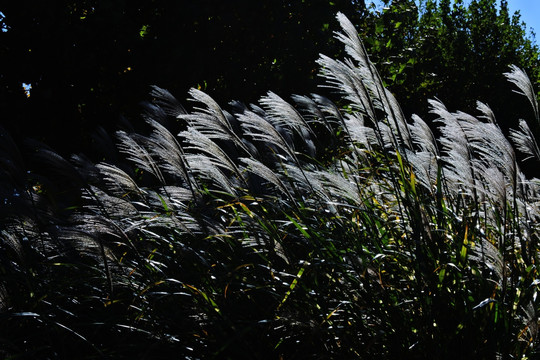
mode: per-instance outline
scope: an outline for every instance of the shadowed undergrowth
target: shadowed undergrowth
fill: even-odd
[[[27,173],[23,158],[4,132],[1,140],[2,201],[0,289],[1,342],[5,358],[248,358],[252,359],[357,358],[452,358],[503,359],[535,357],[538,344],[537,260],[540,179],[528,179],[520,170],[515,149],[540,162],[540,153],[535,135],[523,119],[506,139],[488,105],[479,103],[477,116],[447,110],[440,100],[429,100],[441,136],[436,140],[428,124],[415,115],[408,122],[391,93],[385,89],[351,23],[339,13],[342,32],[336,34],[350,58],[338,61],[322,55],[318,61],[325,84],[339,93],[339,105],[320,95],[294,96],[291,104],[270,91],[256,106],[234,102],[225,110],[202,91],[190,90],[195,109],[189,113],[165,90],[154,87],[145,115],[148,132],[119,131],[116,135],[118,161],[93,164],[81,155],[65,160],[41,144],[34,153],[44,170]],[[540,121],[534,90],[524,71],[512,66],[506,76],[531,103],[534,119]]]

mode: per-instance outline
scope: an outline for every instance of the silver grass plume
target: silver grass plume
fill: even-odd
[[[375,104],[381,102],[382,108],[389,117],[388,124],[396,133],[397,143],[403,142],[405,145],[410,147],[410,134],[407,124],[400,107],[393,95],[384,86],[379,74],[375,67],[371,62],[354,26],[344,14],[338,12],[337,18],[344,33],[336,33],[336,38],[345,45],[345,50],[358,64],[358,68],[364,70],[364,79],[372,79],[368,84],[374,86],[370,89],[372,93],[371,97],[378,100]]]
[[[520,91],[514,91],[524,96],[528,99],[532,106],[537,126],[540,126],[540,116],[537,97],[531,82],[525,71],[514,65],[510,66],[511,71],[504,74],[510,82],[517,86]],[[530,129],[528,124],[524,120],[520,119],[519,122],[519,130],[512,129],[510,133],[510,139],[515,143],[518,150],[540,161],[540,152],[535,134]]]
[[[525,96],[529,101],[533,109],[536,121],[540,124],[540,116],[539,111],[538,104],[535,91],[533,86],[530,80],[525,71],[521,69],[515,65],[510,65],[510,71],[504,74],[510,82],[516,85],[520,91],[516,91],[517,93]]]
[[[212,139],[227,140],[232,142],[239,148],[243,150],[246,154],[250,154],[250,150],[245,145],[236,133],[226,114],[216,102],[209,96],[203,92],[192,88],[188,93],[192,96],[192,100],[202,103],[206,107],[202,108],[196,108],[196,112],[192,114],[179,115],[178,118],[187,121],[190,127],[202,133]]]
[[[374,129],[364,124],[364,118],[361,114],[357,113],[351,114],[344,114],[344,124],[348,130],[350,139],[355,145],[363,146],[365,150],[370,151],[378,144],[378,139]],[[361,152],[362,152],[362,149],[357,149]]]
[[[226,170],[231,173],[236,175],[237,178],[243,180],[243,176],[240,170],[235,163],[224,150],[208,137],[202,133],[191,128],[180,133],[179,136],[185,139],[187,145],[183,148],[192,152],[206,154],[207,158],[212,159],[213,164]]]
[[[461,127],[464,131],[469,142],[469,146],[474,150],[476,160],[483,162],[487,166],[495,166],[501,170],[513,188],[517,188],[517,177],[520,172],[516,160],[515,154],[513,148],[500,129],[495,123],[489,122],[487,123],[481,122],[472,116],[458,111],[456,115]]]
[[[439,152],[438,147],[435,136],[425,121],[415,114],[412,115],[413,124],[410,125],[410,131],[412,138],[412,142],[418,147],[420,151],[430,153],[434,156],[439,156]]]
[[[324,127],[328,133],[328,134],[333,135],[334,133],[334,125],[338,124],[336,119],[329,117],[322,107],[319,107],[315,100],[315,96],[312,98],[302,95],[292,95],[293,100],[300,108],[301,116],[306,119],[306,124],[324,124]]]
[[[291,158],[295,158],[295,152],[291,144],[287,142],[282,134],[268,121],[255,113],[250,111],[247,111],[238,115],[238,119],[245,134],[250,137],[253,141],[263,144],[266,151],[270,150],[273,151],[281,150]]]
[[[230,195],[234,196],[238,195],[232,182],[230,177],[226,176],[220,168],[221,164],[203,154],[187,154],[186,159],[190,169],[196,176],[199,175],[201,180],[207,180],[211,183],[216,186],[218,190]]]
[[[315,172],[314,175],[318,178],[318,182],[322,185],[319,191],[335,205],[350,204],[357,207],[361,207],[362,197],[358,184],[353,181],[353,179],[348,179],[341,175],[341,173],[328,171],[324,171],[320,170]]]
[[[422,185],[431,193],[434,192],[439,174],[439,162],[440,156],[437,142],[433,133],[425,121],[415,114],[412,115],[413,124],[409,125],[410,129],[412,143],[417,150],[415,151],[407,151],[407,157],[414,169],[414,172]]]
[[[157,86],[153,86],[149,96],[153,97],[153,102],[163,109],[166,114],[173,117],[177,117],[180,115],[187,113],[183,106],[170,92]]]
[[[342,113],[341,112],[337,105],[327,98],[323,96],[315,94],[312,94],[313,101],[314,101],[317,107],[325,116],[329,121],[329,123],[332,123],[336,125],[342,124],[344,125]],[[346,132],[348,130],[345,128]]]
[[[480,164],[478,167],[483,181],[484,186],[482,187],[482,191],[486,194],[492,205],[498,205],[507,203],[507,199],[513,195],[510,188],[508,182],[503,173],[499,168],[495,167],[485,167]],[[490,206],[490,209],[496,210],[497,206]]]
[[[540,160],[540,149],[533,133],[525,120],[521,119],[519,121],[519,130],[511,129],[509,137],[515,144],[517,149],[523,153],[529,155],[525,160],[532,158],[535,158],[536,160]]]
[[[413,167],[413,171],[421,185],[428,191],[433,194],[437,184],[436,184],[438,175],[439,165],[437,159],[435,155],[429,151],[416,151],[418,152],[407,151],[407,158],[409,162]]]
[[[192,189],[195,185],[190,177],[189,170],[186,165],[184,150],[176,137],[166,128],[161,124],[156,121],[149,119],[147,121],[153,130],[151,136],[147,139],[147,144],[153,156],[159,159],[159,164],[163,171],[172,176],[182,178],[187,185]]]
[[[96,214],[101,214],[102,216],[120,219],[128,219],[138,213],[139,209],[143,209],[149,206],[145,203],[138,202],[136,198],[132,199],[123,196],[126,194],[115,195],[113,192],[117,185],[114,185],[110,194],[95,186],[91,186],[83,192],[82,196],[88,203],[84,206],[87,211]]]
[[[268,94],[260,99],[259,102],[263,107],[267,116],[266,118],[275,126],[294,129],[300,136],[304,137],[315,136],[309,125],[299,112],[290,104],[273,92],[268,92]]]
[[[442,159],[445,165],[445,173],[449,189],[455,194],[464,191],[469,195],[473,195],[477,186],[474,172],[472,151],[466,134],[460,122],[455,114],[449,112],[441,102],[436,100],[429,100],[431,108],[430,112],[437,115],[439,117],[434,121],[442,123],[440,129],[442,136],[439,140],[443,152]]]
[[[488,123],[496,123],[496,120],[495,115],[490,107],[486,104],[479,101],[477,101],[477,108],[482,114],[481,118],[485,119]]]
[[[124,153],[128,155],[127,159],[131,161],[143,170],[144,170],[153,175],[158,179],[161,184],[165,184],[166,183],[161,170],[158,164],[147,150],[134,139],[138,136],[130,135],[123,131],[117,132],[117,136],[120,142],[119,145],[119,149]]]
[[[326,86],[336,90],[348,101],[355,110],[365,113],[371,121],[376,121],[377,117],[375,110],[376,108],[380,109],[383,105],[378,99],[372,97],[376,90],[367,70],[360,68],[356,68],[350,59],[342,62],[323,55],[322,54],[318,62],[321,68],[321,75],[327,84]]]
[[[247,166],[247,170],[257,175],[273,184],[285,194],[289,200],[294,201],[294,197],[289,190],[285,184],[274,171],[259,161],[255,159],[251,158],[240,158],[239,160]]]
[[[108,186],[108,189],[112,192],[117,196],[123,197],[132,194],[136,198],[144,195],[144,190],[141,189],[137,184],[127,173],[116,166],[103,163],[95,165],[100,172]]]

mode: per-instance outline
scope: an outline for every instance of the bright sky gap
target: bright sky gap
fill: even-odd
[[[526,24],[527,34],[529,37],[531,29],[536,35],[535,40],[536,45],[540,42],[538,40],[540,29],[540,1],[536,0],[508,0],[508,7],[512,16],[516,11],[520,11],[521,19]],[[384,3],[380,0],[372,0],[371,2],[375,4],[377,9],[381,9]],[[469,1],[465,0],[465,4],[471,3]],[[497,0],[497,4],[499,4],[501,0]],[[419,1],[414,0],[418,5]]]

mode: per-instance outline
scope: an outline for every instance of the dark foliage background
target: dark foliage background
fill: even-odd
[[[525,112],[515,114],[516,110],[527,106],[523,99],[504,93],[505,78],[501,75],[512,63],[526,70],[534,83],[539,79],[538,49],[519,16],[509,12],[506,0],[441,1],[427,0],[416,3],[412,0],[382,1],[387,7],[378,13],[373,5],[362,0],[258,1],[237,0],[226,2],[210,0],[194,1],[43,1],[6,2],[0,9],[4,15],[0,37],[0,103],[1,123],[19,141],[27,137],[38,138],[64,154],[81,151],[94,153],[92,134],[99,125],[111,133],[121,125],[121,117],[136,119],[141,111],[140,102],[148,100],[149,86],[154,84],[165,88],[182,100],[191,86],[206,91],[222,105],[236,98],[247,103],[254,102],[269,89],[283,96],[321,92],[317,86],[315,61],[321,51],[336,56],[342,55],[332,35],[336,25],[333,13],[342,11],[356,24],[383,79],[399,100],[408,117],[414,113],[427,118],[429,98],[440,98],[451,109],[474,110],[476,99],[489,104],[499,116],[499,121],[506,130],[515,124],[512,119],[530,116]],[[503,104],[507,99],[520,105],[511,111]],[[30,98],[25,93],[22,83],[31,84]]]
[[[229,1],[93,1],[39,1],[5,2],[0,9],[5,15],[3,22],[7,30],[0,33],[0,110],[3,125],[18,137],[39,137],[62,153],[77,151],[91,143],[90,135],[97,125],[116,131],[120,116],[135,117],[142,111],[137,103],[148,99],[149,86],[153,84],[166,88],[182,100],[190,87],[198,87],[208,92],[222,104],[236,98],[252,103],[270,89],[287,94],[292,92],[305,93],[315,91],[316,58],[323,47],[329,53],[338,53],[332,32],[336,25],[334,15],[338,9],[357,20],[366,12],[363,1],[273,1],[268,0],[256,1],[241,0]],[[21,83],[32,84],[31,96],[27,99]]]

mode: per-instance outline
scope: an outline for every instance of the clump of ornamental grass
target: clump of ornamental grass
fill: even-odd
[[[477,116],[447,110],[440,100],[429,101],[441,137],[436,139],[429,125],[417,115],[408,122],[392,94],[385,88],[352,24],[341,14],[336,15],[343,30],[335,35],[346,47],[348,58],[342,61],[320,56],[321,77],[338,94],[339,105],[320,95],[293,96],[292,103],[269,91],[255,106],[232,102],[227,111],[199,89],[189,91],[194,107],[189,113],[168,91],[155,87],[144,115],[149,128],[148,134],[120,130],[115,136],[124,161],[93,164],[81,155],[67,161],[46,148],[39,151],[40,159],[63,178],[76,183],[83,204],[65,214],[45,178],[24,175],[16,147],[5,141],[2,146],[2,169],[9,178],[2,187],[7,208],[2,227],[2,282],[0,286],[0,307],[3,319],[1,340],[6,356],[68,357],[203,358],[453,358],[502,359],[535,357],[538,344],[538,233],[540,180],[527,178],[520,169],[514,148],[540,162],[537,138],[523,119],[506,139],[488,105],[479,103]],[[535,92],[524,71],[512,66],[506,76],[532,104],[534,120],[540,122]]]

